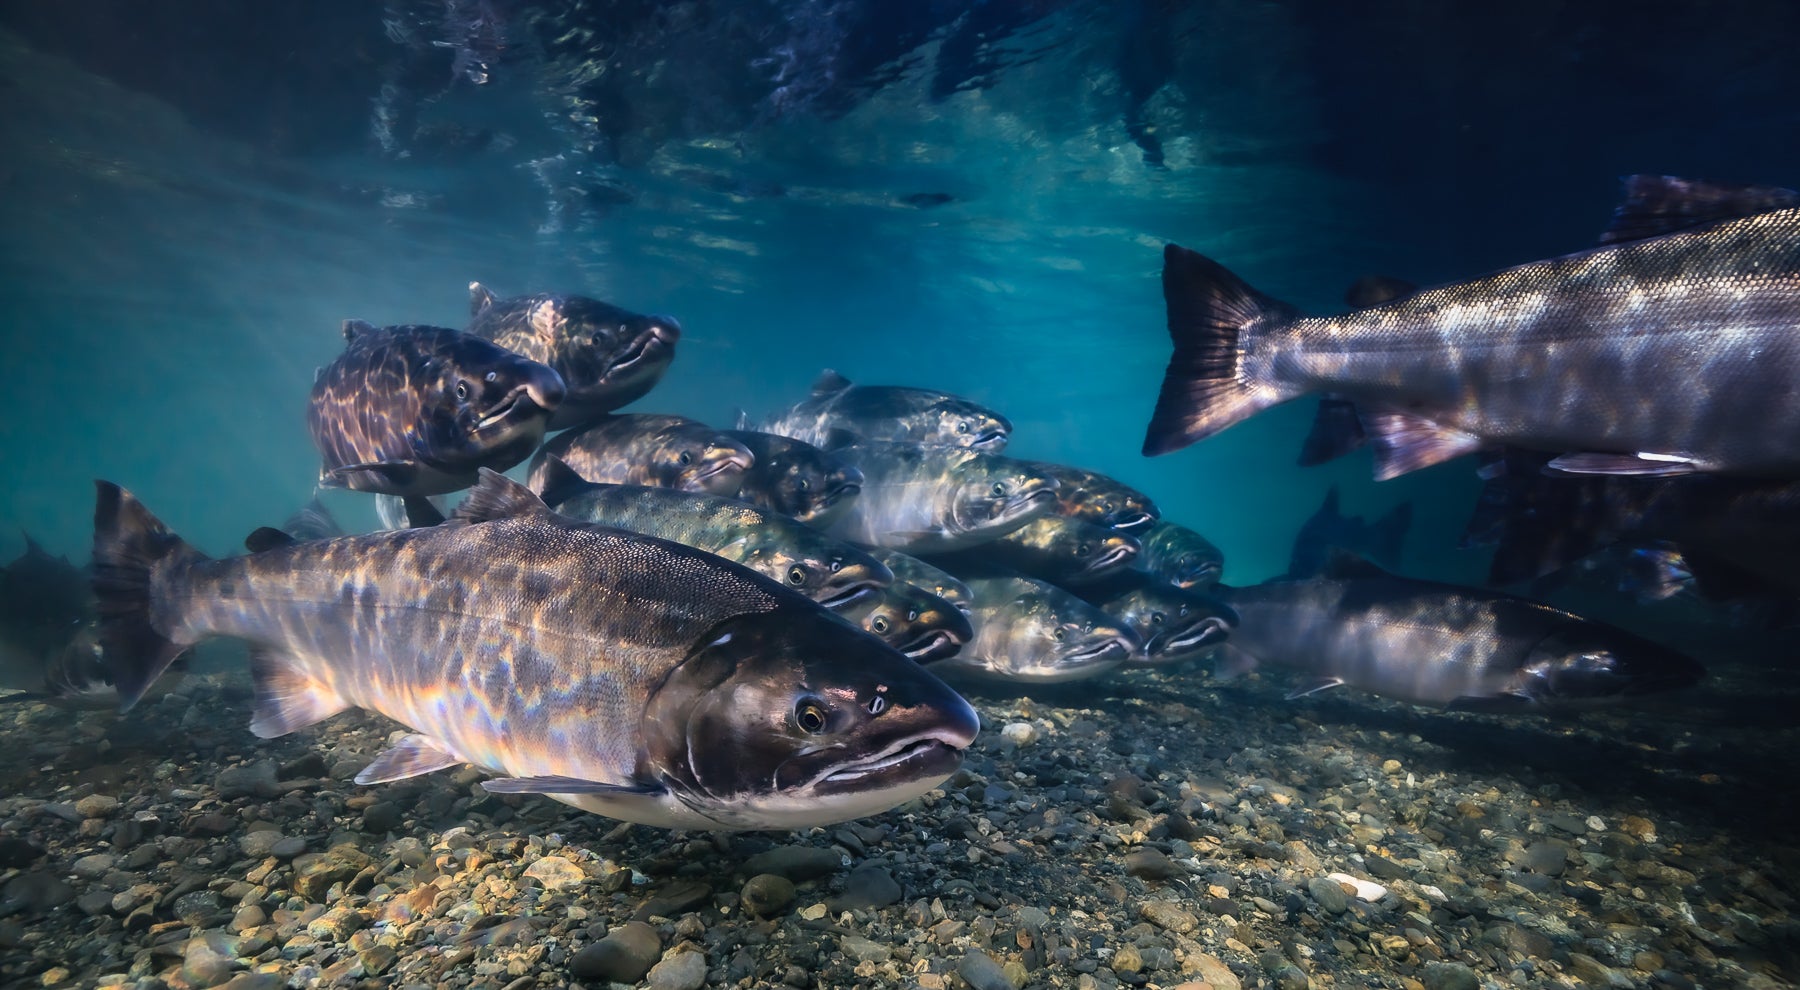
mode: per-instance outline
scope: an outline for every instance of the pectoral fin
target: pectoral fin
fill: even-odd
[[[1670,477],[1694,473],[1697,469],[1692,461],[1680,456],[1649,453],[1625,454],[1587,452],[1562,455],[1551,460],[1546,467],[1547,472],[1574,475],[1621,475],[1655,477]]]
[[[412,484],[420,474],[421,463],[411,460],[397,460],[395,461],[369,462],[340,466],[322,471],[319,481],[320,486],[356,488],[351,481],[357,473],[367,473],[381,480],[384,487],[402,489]]]
[[[447,752],[437,741],[421,734],[410,734],[383,752],[355,777],[355,782],[364,785],[389,782],[426,774],[458,765],[465,761]]]
[[[664,793],[663,788],[647,785],[620,785],[560,776],[534,776],[493,778],[482,782],[484,789],[496,793],[549,794],[590,794],[641,797]]]
[[[1377,412],[1364,414],[1364,426],[1371,435],[1375,455],[1375,480],[1387,480],[1476,451],[1484,444],[1481,438],[1437,423],[1430,420],[1399,412]]]
[[[1342,678],[1334,677],[1322,677],[1310,681],[1286,695],[1286,700],[1293,700],[1319,693],[1341,686],[1345,683]]]

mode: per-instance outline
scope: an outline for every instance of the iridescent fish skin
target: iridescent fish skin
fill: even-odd
[[[543,438],[550,416],[563,400],[564,383],[554,370],[461,331],[413,324],[380,328],[352,319],[344,323],[346,350],[321,370],[311,392],[307,414],[308,430],[323,459],[320,484],[401,496],[422,496],[457,491],[473,484],[481,467],[504,470],[524,461]]]
[[[1144,444],[1146,455],[1169,452],[1212,435],[1267,407],[1307,394],[1329,393],[1354,404],[1375,449],[1376,478],[1390,478],[1476,450],[1511,445],[1557,454],[1553,469],[1578,474],[1670,475],[1697,472],[1800,477],[1800,334],[1800,192],[1769,187],[1724,186],[1660,176],[1634,176],[1602,246],[1395,298],[1389,302],[1331,317],[1308,317],[1262,294],[1210,259],[1172,244],[1165,249],[1163,283],[1174,350]]]
[[[599,485],[582,481],[554,459],[546,463],[544,499],[556,513],[583,522],[616,527],[680,543],[743,565],[827,607],[838,611],[889,586],[895,578],[891,571],[867,552],[782,515],[733,498],[649,486]]]
[[[764,421],[757,429],[797,439],[828,449],[837,446],[840,438],[941,447],[962,447],[998,454],[1007,445],[1013,426],[1004,416],[977,403],[946,393],[910,387],[856,385],[834,371],[826,370],[815,383],[808,398]]]
[[[967,615],[973,608],[973,596],[967,584],[947,571],[907,554],[893,550],[865,545],[864,548],[893,571],[897,581],[915,586],[949,602]]]
[[[1013,459],[962,448],[936,448],[907,444],[859,442],[835,449],[866,476],[863,490],[847,512],[833,522],[828,531],[844,539],[911,553],[940,553],[981,545],[1054,510],[1057,482]]]
[[[972,618],[976,635],[954,658],[933,665],[933,669],[998,680],[1032,683],[1050,683],[1090,678],[1108,672],[1142,652],[1143,643],[1118,620],[1054,585],[1024,577],[983,577],[967,581],[976,599]]]
[[[654,486],[732,496],[738,493],[746,473],[755,463],[750,449],[721,432],[688,417],[659,414],[611,414],[579,430],[571,430],[550,439],[533,459],[529,484],[541,491],[543,466],[548,456],[560,459],[585,480],[596,483]]]
[[[1140,542],[1124,532],[1061,515],[1045,515],[980,547],[960,552],[956,559],[979,558],[988,563],[1062,586],[1084,585],[1103,580],[1130,567],[1141,553]],[[956,563],[950,562],[951,570],[961,570]]]
[[[1534,602],[1485,590],[1409,579],[1386,573],[1364,560],[1334,554],[1321,576],[1298,581],[1281,580],[1244,588],[1222,588],[1218,593],[1241,617],[1225,648],[1225,671],[1240,671],[1263,663],[1299,674],[1303,681],[1290,698],[1342,686],[1420,705],[1499,713],[1576,709],[1619,704],[1644,695],[1687,688],[1703,677],[1704,669],[1693,659],[1625,631]]]
[[[920,664],[932,663],[954,655],[974,636],[970,618],[956,605],[922,588],[907,583],[896,583],[839,610],[839,614]]]
[[[1086,469],[1046,461],[1026,461],[1029,466],[1059,480],[1057,514],[1138,535],[1160,517],[1160,512],[1149,496],[1108,476]]]
[[[1160,520],[1138,535],[1141,551],[1134,566],[1138,569],[1154,575],[1179,588],[1205,591],[1217,583],[1222,573],[1223,555],[1218,548],[1192,529],[1164,520]]]
[[[862,488],[864,478],[861,471],[838,456],[807,443],[780,435],[750,430],[728,430],[721,433],[749,449],[755,462],[745,475],[737,497],[822,529],[844,513]]]
[[[471,283],[471,321],[466,331],[556,370],[566,383],[566,395],[549,422],[549,430],[575,429],[644,396],[659,381],[672,362],[681,333],[680,323],[667,315],[642,315],[588,297],[542,293],[501,299],[479,282]]]
[[[1174,663],[1200,655],[1225,642],[1239,619],[1234,609],[1212,596],[1176,587],[1142,572],[1133,572],[1092,591],[1082,588],[1082,597],[1129,627],[1145,645],[1143,651],[1129,660],[1127,664],[1155,666]]]
[[[246,556],[211,561],[187,546],[116,485],[98,483],[95,544],[96,578],[107,648],[133,660],[121,687],[129,700],[189,645],[214,635],[249,639],[258,695],[251,730],[263,737],[283,735],[355,706],[379,712],[414,729],[358,775],[364,784],[399,779],[466,762],[502,776],[486,783],[493,791],[544,794],[574,806],[634,823],[705,829],[801,828],[873,814],[923,793],[953,773],[978,727],[975,713],[962,698],[915,664],[817,605],[740,566],[678,544],[561,518],[520,485],[487,471],[453,519],[442,525],[272,547]]]

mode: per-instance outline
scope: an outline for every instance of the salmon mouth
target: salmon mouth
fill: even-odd
[[[819,604],[830,610],[836,610],[863,599],[867,596],[879,592],[882,586],[868,580],[860,580],[855,583],[844,585],[835,589],[826,597],[819,599]]]
[[[1176,582],[1178,587],[1186,588],[1205,583],[1216,583],[1221,575],[1221,566],[1215,562],[1208,561],[1186,571],[1181,582]]]
[[[953,773],[961,763],[967,743],[960,744],[937,735],[931,735],[904,740],[869,758],[837,767],[815,780],[815,790],[822,792],[860,791],[885,786],[896,780],[912,780]]]
[[[1155,522],[1155,517],[1149,513],[1140,510],[1127,513],[1122,513],[1109,524],[1112,529],[1124,532],[1134,532],[1148,527]]]
[[[1115,637],[1064,655],[1057,663],[1057,667],[1067,669],[1107,663],[1119,663],[1130,657],[1134,651],[1123,639]]]
[[[1010,439],[1007,432],[996,429],[990,429],[977,434],[968,445],[971,449],[991,453],[996,452],[1005,447]]]
[[[538,395],[531,384],[527,383],[514,387],[504,398],[476,423],[475,430],[481,433],[514,422],[522,422],[532,417],[552,412],[559,402],[553,401],[546,405],[543,396]]]
[[[657,323],[636,335],[607,370],[605,378],[611,380],[615,375],[630,374],[638,365],[657,359],[672,350],[679,338],[679,330],[674,326]]]
[[[1109,569],[1120,566],[1136,557],[1138,552],[1137,548],[1129,543],[1122,543],[1110,547],[1088,564],[1085,570],[1090,573]]]
[[[1162,653],[1181,653],[1218,644],[1228,639],[1232,626],[1225,618],[1214,616],[1200,621],[1177,635],[1169,638],[1163,645]]]
[[[960,650],[963,641],[947,630],[935,629],[909,643],[900,650],[903,654],[917,663],[924,664],[948,658]]]

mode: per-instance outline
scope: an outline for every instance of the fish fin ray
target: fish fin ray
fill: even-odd
[[[1274,389],[1240,378],[1240,334],[1248,326],[1294,318],[1296,310],[1261,293],[1215,261],[1171,243],[1165,247],[1163,284],[1169,331],[1174,347],[1142,447],[1145,457],[1167,453],[1210,436],[1285,398]]]
[[[329,468],[322,471],[319,484],[329,487],[351,487],[350,480],[355,473],[364,472],[377,476],[383,483],[391,487],[406,487],[416,479],[420,471],[420,462],[412,460],[396,460],[392,461],[365,462]]]
[[[482,781],[483,788],[494,793],[545,794],[595,794],[628,796],[646,796],[664,793],[664,789],[655,785],[637,784],[614,784],[555,775],[525,777],[499,777]]]
[[[155,623],[152,606],[159,573],[206,558],[173,533],[128,492],[109,482],[96,481],[95,529],[91,584],[100,621],[100,637],[109,658],[114,658],[114,678],[121,700],[120,711],[130,710],[151,684],[192,645],[173,642]]]
[[[824,369],[811,387],[811,394],[814,398],[837,393],[852,386],[851,381],[834,369]]]
[[[733,429],[739,431],[749,431],[752,429],[750,425],[750,418],[748,412],[741,407],[736,407],[734,411],[733,423],[734,423]]]
[[[1313,423],[1305,439],[1297,462],[1298,466],[1315,466],[1354,452],[1366,446],[1368,439],[1355,404],[1349,400],[1333,397],[1322,397],[1319,402]]]
[[[539,467],[540,494],[544,503],[550,506],[558,505],[582,491],[595,487],[555,454],[547,454]]]
[[[305,674],[302,668],[290,657],[273,648],[258,646],[250,650],[250,662],[255,694],[255,704],[250,729],[259,738],[278,737],[324,720],[346,709],[349,704]]]
[[[1213,673],[1213,679],[1222,683],[1241,679],[1258,669],[1259,663],[1255,656],[1243,649],[1228,641],[1219,645]]]
[[[1800,207],[1800,192],[1782,187],[1715,183],[1677,177],[1638,174],[1625,177],[1625,199],[1616,209],[1611,222],[1600,238],[1600,244],[1610,244],[1659,236],[1722,221],[1740,218],[1772,210]]]
[[[439,743],[430,737],[415,733],[406,736],[381,753],[354,778],[357,784],[366,785],[391,782],[434,772],[458,765],[466,761],[450,753]]]
[[[1292,701],[1343,686],[1346,682],[1341,677],[1321,677],[1310,681],[1285,695],[1285,700]]]
[[[484,467],[479,470],[479,480],[453,514],[451,519],[469,523],[479,523],[549,511],[542,499],[529,488],[500,473]]]
[[[1408,413],[1384,411],[1364,414],[1364,426],[1371,436],[1375,452],[1374,476],[1376,480],[1389,480],[1478,450],[1485,443],[1481,438]]]
[[[1695,473],[1697,469],[1693,462],[1668,455],[1645,456],[1641,454],[1621,454],[1598,452],[1566,453],[1551,460],[1546,468],[1549,473],[1571,475],[1624,475],[1648,477],[1671,477]]]
[[[285,531],[264,525],[247,535],[244,541],[245,549],[251,553],[259,553],[291,545],[299,541],[294,537]]]
[[[494,304],[496,297],[492,291],[478,281],[470,281],[469,286],[472,317],[479,317]]]

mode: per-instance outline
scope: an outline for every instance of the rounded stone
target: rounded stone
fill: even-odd
[[[654,990],[698,990],[706,983],[707,963],[703,954],[695,951],[678,951],[654,965],[648,973],[648,986]]]
[[[745,909],[755,916],[766,917],[780,913],[792,903],[796,895],[795,885],[785,877],[773,874],[760,874],[747,881],[740,893],[740,899]]]
[[[1433,962],[1426,965],[1421,975],[1421,982],[1427,990],[1479,990],[1480,981],[1474,972],[1466,964],[1451,962]]]
[[[661,941],[656,929],[645,923],[634,921],[622,926],[595,943],[577,952],[570,962],[570,974],[577,979],[635,984],[642,980],[661,955]]]
[[[84,819],[96,819],[109,818],[117,812],[120,803],[116,798],[108,795],[95,794],[82,798],[75,802],[75,809]]]
[[[1349,909],[1349,898],[1341,885],[1335,880],[1325,877],[1318,877],[1309,881],[1307,889],[1314,900],[1326,912],[1332,914],[1342,914]]]

